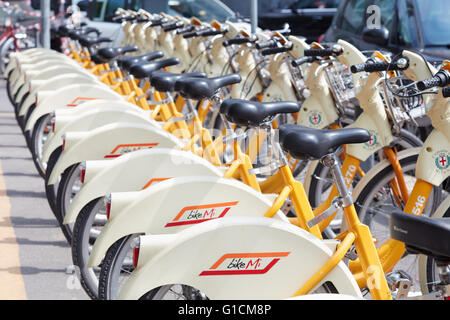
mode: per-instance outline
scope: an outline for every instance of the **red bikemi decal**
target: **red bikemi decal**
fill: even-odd
[[[234,202],[230,202],[213,204],[194,206],[184,207],[171,222],[167,223],[164,227],[171,227],[183,225],[195,224],[210,220],[224,217],[227,212],[234,206],[238,204],[238,201]]]
[[[104,158],[115,158],[127,153],[143,149],[150,149],[158,145],[158,143],[144,143],[142,144],[122,144],[117,146],[112,150],[110,154],[104,156]]]
[[[291,252],[269,252],[267,253],[231,253],[225,254],[211,266],[209,270],[204,271],[199,274],[199,276],[230,275],[240,275],[263,274],[267,273],[281,258],[288,256]]]
[[[93,100],[97,100],[97,98],[79,97],[76,98],[76,99],[71,102],[72,103],[67,104],[67,107],[75,107],[85,102],[91,101]]]

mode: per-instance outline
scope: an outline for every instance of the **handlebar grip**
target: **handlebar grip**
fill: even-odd
[[[277,41],[273,39],[270,40],[261,42],[257,42],[255,45],[255,47],[259,50],[268,48],[272,48],[276,46],[277,45]]]
[[[450,87],[445,87],[447,88],[444,88],[442,92],[444,97],[447,98],[449,98],[450,96]]]
[[[159,18],[161,19],[155,19],[151,20],[151,19],[147,21],[151,22],[151,27],[157,26],[161,26],[163,23],[167,22],[167,20],[163,18]]]
[[[342,54],[342,51],[340,51],[333,49],[307,49],[309,50],[304,50],[304,55],[306,56],[323,57],[330,56],[334,56]]]
[[[183,38],[187,39],[190,38],[197,36],[197,32],[191,32],[183,34]]]
[[[255,39],[250,37],[241,37],[237,38],[234,38],[223,41],[223,46],[226,47],[227,47],[234,44],[242,44],[251,42],[255,41]]]
[[[306,63],[313,63],[311,62],[315,61],[315,57],[303,57],[292,61],[292,66],[297,67],[298,67]]]
[[[136,22],[139,23],[148,22],[151,20],[147,17],[140,17],[138,18],[137,18]]]
[[[198,36],[202,36],[204,37],[208,36],[212,36],[222,34],[227,31],[221,30],[212,29],[209,29],[205,30],[199,31],[195,34]]]
[[[440,71],[436,73],[433,77],[422,81],[419,81],[417,84],[418,89],[422,91],[428,89],[435,87],[444,87],[450,84],[450,74],[448,71],[444,70],[440,70]]]
[[[380,62],[368,62],[361,64],[353,65],[350,69],[352,73],[367,72],[371,73],[372,72],[390,71],[403,70],[407,69],[409,66],[409,61],[405,58],[401,58],[396,61],[389,63],[384,61]]]
[[[292,46],[288,47],[282,46],[284,47],[271,48],[263,49],[261,52],[261,53],[263,56],[270,55],[278,53],[281,53],[289,51],[292,49]]]
[[[178,30],[177,29],[177,34],[184,34],[190,32],[195,29],[195,26],[191,25],[189,25],[185,27]]]
[[[182,21],[178,21],[174,23],[168,23],[164,24],[161,26],[165,32],[173,31],[174,30],[178,29],[184,26],[184,23]]]

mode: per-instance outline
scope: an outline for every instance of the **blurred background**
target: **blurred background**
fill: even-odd
[[[383,49],[397,54],[404,49],[419,51],[431,61],[439,62],[445,59],[450,59],[450,19],[448,19],[448,0],[282,0],[86,0],[52,0],[51,9],[55,14],[73,4],[78,5],[93,27],[99,28],[105,36],[120,38],[120,24],[110,21],[117,8],[121,8],[137,10],[141,8],[152,13],[164,12],[189,18],[195,16],[201,20],[209,22],[214,19],[221,21],[230,20],[250,23],[252,2],[257,4],[257,24],[259,28],[274,30],[285,29],[287,23],[292,35],[306,38],[308,42],[334,42],[341,38],[364,50]],[[40,10],[40,0],[29,0],[27,1],[10,1],[35,10]]]

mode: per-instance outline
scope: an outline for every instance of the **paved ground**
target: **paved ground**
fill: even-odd
[[[11,105],[6,94],[5,81],[1,80],[0,85],[0,250],[1,254],[0,263],[0,299],[89,299],[80,287],[75,275],[70,273],[73,269],[70,248],[58,226],[46,199],[43,180],[37,173],[32,161],[30,153],[20,129],[17,125]]]

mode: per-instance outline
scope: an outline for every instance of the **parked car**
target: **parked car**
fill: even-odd
[[[163,12],[175,16],[181,16],[189,18],[194,16],[203,21],[209,21],[214,20],[223,21],[235,19],[235,13],[219,0],[95,0],[95,15],[92,21],[111,21],[112,18],[117,8],[122,8],[136,10],[141,8],[151,13],[156,13]],[[87,11],[91,0],[78,1],[78,5],[82,10]]]
[[[353,44],[361,50],[373,50],[382,48],[395,53],[399,53],[404,49],[416,50],[422,53],[428,60],[438,63],[445,59],[450,59],[450,22],[448,15],[450,2],[446,0],[342,0],[330,27],[323,37],[323,42],[334,42],[339,39],[343,39]],[[374,13],[368,6],[377,5],[380,9],[381,25],[373,27],[374,20],[370,18]]]
[[[120,23],[114,22],[111,20],[117,8],[131,9],[136,11],[141,8],[151,13],[158,13],[163,12],[175,16],[180,16],[190,18],[194,16],[204,21],[211,21],[214,19],[219,21],[234,20],[236,19],[235,13],[219,0],[125,0],[82,0],[72,2],[79,6],[82,11],[86,12],[91,11],[89,25],[100,30],[103,36],[110,37],[115,39],[113,45],[119,45],[123,36]]]
[[[305,37],[309,42],[318,40],[319,36],[323,34],[328,29],[337,10],[340,0],[281,0],[261,1],[258,1],[258,26],[263,29],[275,30],[282,29],[285,23],[290,24],[291,34]],[[235,0],[223,0],[223,2],[240,15],[245,18],[249,18],[250,14],[250,10],[249,1]]]

